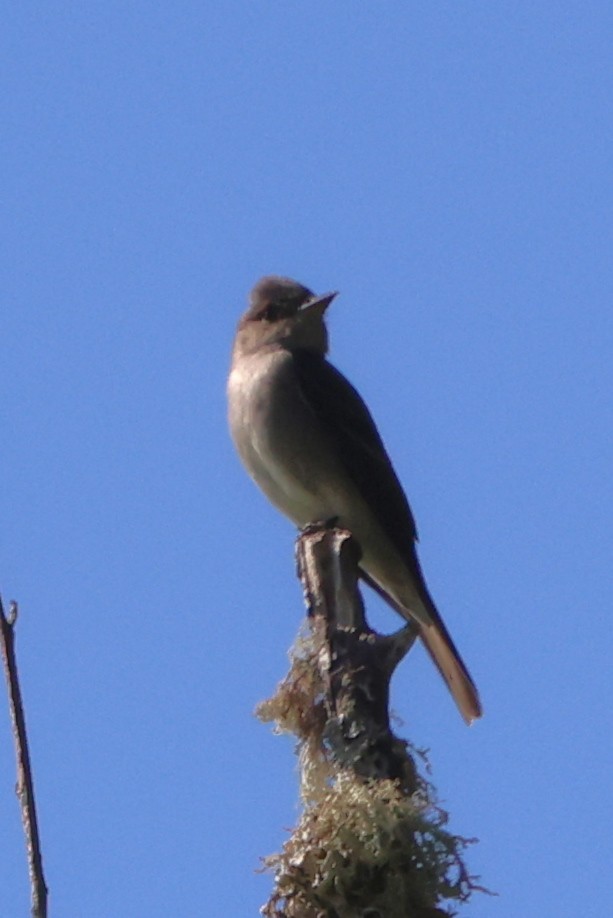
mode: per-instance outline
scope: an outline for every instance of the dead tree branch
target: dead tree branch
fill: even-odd
[[[28,745],[24,710],[19,681],[15,653],[15,628],[17,617],[17,603],[11,603],[8,618],[6,614],[0,597],[0,641],[7,685],[10,713],[15,747],[17,775],[16,792],[19,802],[26,843],[31,893],[31,918],[46,918],[48,890],[44,878],[40,840],[35,802],[32,772]]]
[[[258,708],[260,719],[275,722],[278,730],[297,735],[304,813],[280,854],[266,858],[264,864],[275,873],[275,890],[261,912],[268,918],[433,918],[453,914],[444,907],[466,901],[477,887],[466,868],[461,854],[469,842],[445,829],[447,815],[437,804],[433,786],[419,774],[415,760],[420,754],[391,731],[388,707],[390,679],[396,667],[415,641],[418,632],[410,623],[391,636],[381,636],[368,627],[358,586],[359,548],[349,532],[316,524],[301,533],[297,545],[298,574],[303,586],[311,627],[300,636],[291,654],[292,669],[273,697]]]

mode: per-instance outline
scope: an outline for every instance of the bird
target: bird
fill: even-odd
[[[407,621],[416,624],[419,636],[445,681],[463,717],[468,725],[483,714],[478,691],[428,590],[416,551],[417,531],[411,508],[368,407],[351,383],[328,360],[328,334],[324,315],[338,292],[317,295],[293,279],[271,274],[260,279],[251,290],[248,308],[239,321],[233,345],[227,391],[230,434],[246,470],[274,506],[301,529],[316,521],[335,520],[337,525],[350,531],[360,546],[359,576]]]

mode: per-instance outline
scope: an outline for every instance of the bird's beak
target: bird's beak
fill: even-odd
[[[323,315],[327,308],[334,298],[338,295],[338,291],[334,291],[320,296],[316,296],[304,303],[301,308],[300,312],[312,314],[311,313]]]

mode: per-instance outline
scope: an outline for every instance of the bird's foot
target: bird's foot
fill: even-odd
[[[299,529],[300,535],[308,535],[322,529],[333,529],[337,526],[339,518],[337,515],[324,520],[311,521]]]

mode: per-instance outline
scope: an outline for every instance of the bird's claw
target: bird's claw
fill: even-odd
[[[339,518],[337,515],[324,520],[311,521],[299,529],[300,535],[308,535],[322,529],[328,529],[328,530],[336,528]]]

